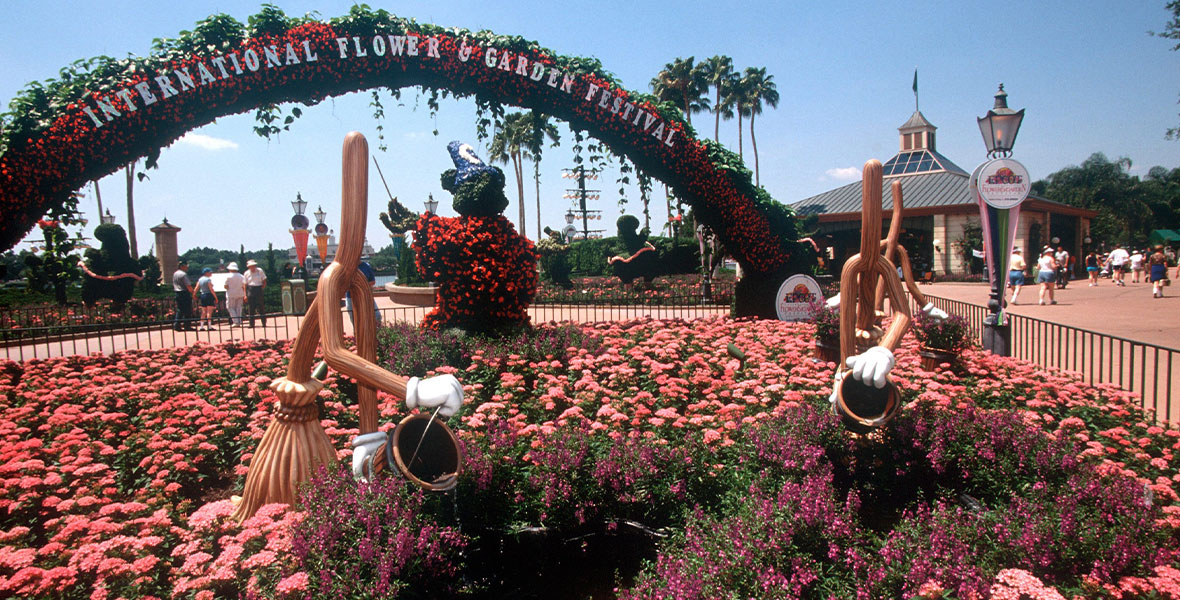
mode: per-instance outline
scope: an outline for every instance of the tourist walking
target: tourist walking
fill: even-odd
[[[176,331],[193,330],[192,319],[192,301],[194,290],[192,283],[187,274],[187,261],[182,259],[178,261],[177,269],[172,275],[172,286],[175,294],[176,304],[176,311],[172,328]]]
[[[1021,249],[1018,247],[1013,249],[1009,260],[1010,268],[1008,275],[1008,286],[1012,291],[1012,295],[1010,300],[1010,304],[1014,305],[1018,304],[1017,299],[1020,291],[1025,282],[1025,272],[1027,265],[1022,256]]]
[[[1149,270],[1148,275],[1149,280],[1153,285],[1153,298],[1163,298],[1163,288],[1168,280],[1167,273],[1167,266],[1166,257],[1162,250],[1162,246],[1157,246],[1154,253],[1148,258],[1148,266]]]
[[[1069,252],[1065,250],[1063,246],[1058,246],[1055,256],[1058,265],[1056,283],[1058,288],[1065,288],[1070,278],[1069,268],[1070,258]]]
[[[1130,268],[1132,273],[1132,283],[1139,283],[1144,273],[1144,264],[1146,257],[1147,259],[1146,251],[1136,250],[1131,255],[1129,259]]]
[[[1099,280],[1099,274],[1101,261],[1095,251],[1091,251],[1085,258],[1085,266],[1090,283],[1089,284],[1090,287],[1097,287]]]
[[[1112,272],[1112,278],[1117,286],[1125,286],[1124,276],[1130,257],[1129,253],[1120,245],[1110,252],[1107,260]]]
[[[211,276],[213,270],[209,268],[204,268],[200,277],[197,282],[194,296],[198,301],[198,305],[200,309],[200,319],[198,330],[213,330],[212,317],[217,305],[217,298],[213,288],[213,284]]]
[[[266,327],[266,316],[263,299],[263,290],[266,284],[266,274],[257,264],[255,260],[251,259],[247,261],[247,271],[243,276],[246,287],[246,296],[247,308],[250,314],[249,328],[253,328],[256,315],[260,318],[262,326]]]
[[[246,297],[246,287],[245,280],[239,271],[239,266],[235,261],[228,264],[229,275],[225,282],[227,310],[229,314],[230,327],[243,327],[242,315]]]
[[[1038,261],[1038,268],[1037,281],[1040,287],[1038,304],[1042,305],[1046,304],[1045,299],[1047,293],[1050,304],[1057,304],[1054,295],[1055,281],[1058,266],[1052,248],[1046,247]]]

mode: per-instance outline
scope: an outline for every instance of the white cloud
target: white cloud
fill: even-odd
[[[181,143],[191,145],[205,150],[214,151],[229,149],[236,149],[240,146],[233,141],[191,132],[190,132],[178,140]]]
[[[853,181],[859,179],[861,175],[861,171],[855,167],[845,167],[841,168],[836,168],[828,169],[825,173],[826,179],[829,179],[839,181]]]

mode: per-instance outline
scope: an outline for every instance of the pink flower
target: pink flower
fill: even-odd
[[[306,590],[308,582],[308,576],[306,572],[300,571],[281,580],[276,587],[276,592],[284,596]]]

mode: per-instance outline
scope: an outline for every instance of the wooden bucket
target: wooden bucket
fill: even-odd
[[[851,431],[862,434],[867,433],[889,422],[896,414],[900,407],[900,396],[896,385],[888,379],[884,388],[878,388],[856,379],[847,372],[841,380],[837,392],[836,410],[846,427]]]
[[[436,418],[431,424],[431,414],[418,413],[406,417],[395,428],[386,447],[392,450],[392,463],[411,482],[429,491],[447,491],[454,488],[462,471],[463,453],[458,439],[446,424]],[[413,464],[406,464],[413,458]]]

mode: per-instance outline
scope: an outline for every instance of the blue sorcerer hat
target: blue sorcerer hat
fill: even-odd
[[[454,182],[457,187],[470,178],[474,177],[485,171],[492,171],[493,167],[487,166],[475,153],[471,145],[458,141],[451,141],[447,147],[457,171]]]

